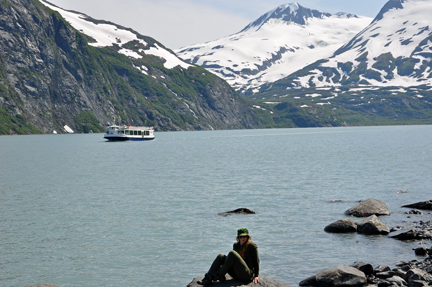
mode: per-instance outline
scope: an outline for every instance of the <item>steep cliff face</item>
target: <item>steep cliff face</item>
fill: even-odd
[[[192,66],[185,68],[180,66],[167,68],[164,64],[167,60],[153,55],[147,55],[143,51],[164,46],[151,38],[145,37],[129,29],[140,40],[107,47],[97,47],[89,45],[95,40],[75,29],[58,13],[48,8],[37,0],[1,0],[0,5],[0,134],[65,132],[64,126],[67,125],[77,132],[103,131],[105,125],[111,124],[152,125],[161,130],[186,130],[252,128],[260,126],[252,111],[232,88],[224,81],[199,67]],[[131,50],[141,51],[142,58],[129,57],[118,51],[128,45]],[[89,21],[97,22],[89,17]]]

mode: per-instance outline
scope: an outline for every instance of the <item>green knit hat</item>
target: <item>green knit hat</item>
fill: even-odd
[[[238,237],[241,237],[249,235],[249,232],[247,228],[240,228],[242,229],[238,229],[237,234],[238,232]]]

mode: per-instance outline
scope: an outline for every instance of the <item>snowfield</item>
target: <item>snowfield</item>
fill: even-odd
[[[180,49],[175,51],[180,57],[189,62],[200,65],[228,81],[231,86],[238,90],[250,89],[267,83],[276,81],[289,75],[318,60],[332,56],[335,51],[346,43],[371,22],[372,18],[351,15],[342,13],[335,15],[324,16],[320,18],[313,17],[306,19],[304,25],[281,19],[270,18],[278,9],[282,17],[288,13],[295,15],[301,6],[296,3],[283,5],[261,16],[261,23],[252,23],[239,33],[214,41],[203,44],[199,44]]]

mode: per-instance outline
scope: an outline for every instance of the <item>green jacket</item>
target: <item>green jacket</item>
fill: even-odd
[[[259,262],[258,248],[256,244],[253,242],[251,240],[246,248],[244,255],[244,260],[249,268],[249,269],[253,271],[254,275],[254,277],[258,277],[259,273],[259,266],[260,260]],[[232,249],[238,253],[240,253],[241,249],[241,245],[240,242],[235,242]]]

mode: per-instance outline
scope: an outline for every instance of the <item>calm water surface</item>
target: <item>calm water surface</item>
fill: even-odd
[[[415,259],[412,250],[419,243],[405,243],[382,236],[347,235],[327,234],[322,229],[330,223],[345,217],[344,212],[361,200],[373,197],[386,203],[393,215],[380,218],[391,227],[418,220],[431,220],[431,214],[409,218],[401,205],[431,199],[432,176],[432,126],[395,126],[387,127],[327,128],[156,133],[156,140],[151,142],[105,142],[102,134],[9,136],[0,136],[0,286],[22,286],[39,283],[50,283],[61,286],[186,286],[194,277],[203,276],[218,253],[227,253],[232,247],[238,228],[247,227],[259,247],[262,274],[295,286],[302,280],[325,268],[362,261],[380,265]],[[255,215],[220,217],[217,213],[239,208],[246,207],[256,211]],[[407,189],[409,193],[397,193]]]

